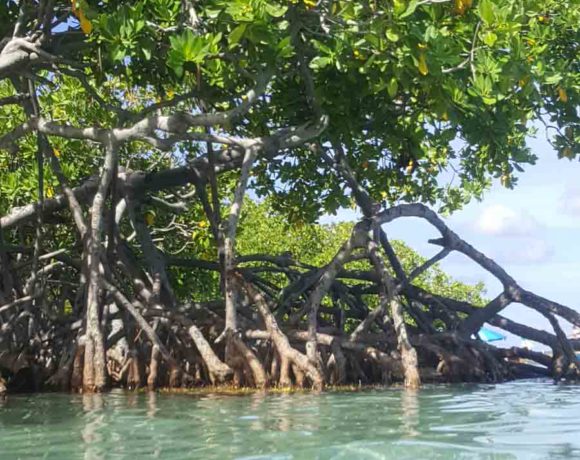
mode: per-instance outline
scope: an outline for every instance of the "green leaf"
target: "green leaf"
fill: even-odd
[[[278,5],[267,3],[265,7],[266,12],[271,16],[277,18],[282,17],[286,12],[288,8],[285,6]]]
[[[495,21],[495,17],[494,4],[489,0],[482,0],[479,4],[478,10],[481,18],[487,25],[491,25]]]
[[[396,78],[392,77],[388,83],[387,86],[387,91],[390,97],[393,98],[396,96],[398,88],[398,82]]]
[[[310,68],[315,69],[313,70],[322,69],[332,63],[332,58],[328,57],[320,56],[316,56],[310,63]]]
[[[145,21],[143,20],[138,20],[135,25],[135,33],[137,33],[141,31],[144,27],[145,25]]]
[[[175,66],[170,66],[175,73],[177,77],[181,78],[183,76],[184,70],[183,66],[181,65],[173,65]]]
[[[126,55],[126,50],[122,47],[118,45],[112,48],[111,52],[111,56],[114,61],[122,61]]]
[[[291,42],[291,37],[287,36],[277,44],[277,56],[280,58],[286,58],[290,57],[294,53],[294,49]]]
[[[141,50],[146,60],[149,61],[151,58],[151,51],[149,48],[145,47],[143,47],[142,50]]]
[[[255,22],[246,28],[246,38],[255,44],[264,44],[271,43],[272,39],[272,36],[269,29],[262,23]]]
[[[558,73],[555,73],[548,76],[547,76],[545,80],[546,84],[551,84],[549,85],[558,84],[562,79],[562,75]]]
[[[235,45],[239,43],[245,32],[247,27],[247,23],[242,23],[235,28],[234,28],[230,34],[229,33],[228,40],[230,49],[234,47]]]
[[[195,61],[199,54],[201,50],[202,44],[200,38],[197,36],[193,36],[193,33],[189,30],[187,30],[184,43],[182,49],[183,55],[185,61]]]
[[[492,32],[488,32],[484,35],[483,39],[484,43],[490,47],[494,47],[493,46],[496,42],[498,38],[496,34]]]
[[[496,103],[497,101],[497,99],[493,97],[482,96],[482,98],[483,102],[487,105],[492,105]]]
[[[328,55],[332,55],[333,53],[332,49],[321,42],[317,40],[313,40],[312,43],[315,48],[321,52]]]
[[[417,8],[418,4],[417,0],[411,0],[407,8],[399,17],[399,19],[403,19],[413,14]]]
[[[400,37],[398,33],[391,29],[388,29],[386,32],[386,36],[389,40],[393,42],[397,42],[398,41]]]
[[[222,11],[221,9],[211,9],[211,7],[207,7],[205,10],[205,12],[206,16],[210,19],[216,19]]]

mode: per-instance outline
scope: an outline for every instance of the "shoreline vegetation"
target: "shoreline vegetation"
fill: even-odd
[[[500,382],[523,377],[546,377],[571,383],[580,379],[579,340],[567,338],[560,320],[580,328],[580,312],[524,289],[501,266],[457,235],[441,217],[484,195],[494,179],[510,189],[536,157],[525,142],[542,121],[560,158],[574,159],[580,152],[579,82],[577,28],[580,10],[573,1],[382,1],[166,0],[106,1],[30,0],[0,5],[0,370],[8,392],[54,390],[99,394],[113,388],[142,389],[230,386],[237,388],[306,388],[318,391],[334,386],[394,384],[417,390],[424,382]],[[459,254],[495,277],[503,288],[496,297],[484,301],[481,287],[462,285],[443,274],[437,264],[451,254]],[[389,239],[388,224],[401,218],[430,227],[437,236],[427,241],[439,251],[427,260]],[[475,338],[485,323],[550,348],[551,356],[520,347],[503,349]],[[503,310],[517,302],[547,319],[552,330],[541,330],[504,317]],[[362,217],[351,226],[317,227],[320,217],[352,207]],[[254,206],[265,206],[262,216],[251,213]]]
[[[329,385],[347,388],[397,383],[415,389],[423,382],[499,382],[518,378],[551,377],[557,380],[576,380],[578,367],[574,350],[580,343],[565,336],[554,318],[559,315],[574,323],[580,316],[577,312],[524,290],[498,265],[459,238],[435,213],[423,205],[411,204],[390,208],[359,222],[330,262],[320,267],[302,267],[288,255],[243,256],[244,266],[232,270],[233,281],[240,303],[235,310],[243,327],[224,339],[216,335],[224,321],[225,303],[219,300],[178,306],[169,310],[156,304],[149,310],[138,299],[131,302],[107,279],[102,284],[109,297],[107,355],[108,386],[117,387],[158,389],[208,386],[208,392],[223,390],[245,392],[244,388],[271,389],[283,392],[291,388],[311,388],[318,391]],[[440,231],[442,238],[431,243],[448,245],[442,251],[446,255],[449,247],[466,255],[496,276],[507,288],[502,294],[481,307],[435,294],[413,284],[415,278],[442,258],[441,252],[406,274],[389,241],[381,238],[380,224],[406,215],[425,218]],[[61,351],[60,365],[42,369],[27,356],[2,352],[0,363],[4,369],[13,370],[13,386],[30,390],[36,381],[38,388],[86,391],[80,384],[83,380],[84,338],[73,340],[72,324],[78,323],[72,311],[66,316],[54,317],[62,324],[53,337],[68,337],[70,349]],[[471,337],[486,323],[552,347],[552,356],[522,348],[501,349]],[[548,318],[556,328],[556,334],[534,329],[499,316],[496,312],[514,301],[521,302]],[[127,269],[144,298],[151,297],[146,279],[135,277],[142,267],[134,266]],[[386,270],[387,256],[377,256],[378,243],[392,255],[391,263],[399,267],[399,279]],[[219,272],[219,264],[187,258],[181,264]],[[349,306],[343,310],[321,302],[328,292]],[[165,319],[165,333],[154,330],[144,318]],[[343,268],[348,262],[365,260],[370,270],[350,270]],[[289,284],[278,287],[264,273],[284,275]],[[237,358],[227,363],[221,359],[230,340]],[[316,352],[313,362],[308,357],[308,348],[314,338]],[[128,340],[125,324],[133,323],[135,338]],[[362,291],[368,303],[374,297],[376,307],[370,310],[362,300]],[[433,325],[438,319],[448,330],[436,331]],[[178,339],[171,345],[165,345],[172,331]],[[377,231],[374,239],[369,236],[373,221]],[[315,317],[306,313],[314,308],[320,309]],[[283,315],[277,314],[282,308],[288,309]],[[126,257],[122,263],[137,259]],[[403,305],[409,316],[403,317]]]

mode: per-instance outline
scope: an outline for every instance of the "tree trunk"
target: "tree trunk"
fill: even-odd
[[[153,345],[151,349],[151,355],[149,369],[149,374],[147,380],[147,385],[149,390],[152,391],[156,389],[158,381],[158,372],[160,363],[160,359],[161,355],[158,345]]]
[[[73,366],[71,375],[70,386],[71,391],[76,392],[82,391],[83,377],[83,363],[85,352],[85,340],[84,336],[79,338],[79,342],[76,349],[73,362]]]
[[[238,182],[234,195],[224,233],[223,249],[224,253],[224,267],[225,325],[224,332],[226,340],[226,362],[232,369],[241,357],[251,369],[255,385],[259,387],[265,387],[267,383],[265,371],[253,353],[242,341],[237,335],[237,305],[239,295],[235,278],[235,248],[237,229],[250,174],[259,150],[258,145],[250,145],[245,148],[244,157]]]
[[[390,309],[397,336],[399,350],[401,354],[403,368],[405,375],[405,387],[413,389],[418,388],[421,384],[419,371],[417,354],[408,337],[401,301],[395,294],[395,288],[394,283],[387,270],[379,254],[376,239],[370,239],[368,245],[369,256],[381,281],[381,303],[386,297],[390,305]],[[378,236],[377,228],[375,228],[374,234]]]
[[[101,308],[100,269],[105,202],[117,161],[117,147],[110,138],[105,148],[105,160],[99,185],[92,204],[91,209],[90,237],[88,243],[88,285],[86,307],[86,323],[85,334],[86,338],[83,377],[83,392],[99,392],[104,390],[107,385],[105,346],[100,321]]]
[[[249,146],[245,151],[239,180],[235,192],[233,201],[231,205],[225,231],[224,246],[225,300],[225,329],[232,331],[237,330],[236,309],[237,298],[235,276],[235,244],[238,224],[245,194],[252,167],[258,153],[258,146]]]
[[[405,375],[405,387],[415,389],[420,387],[421,383],[418,367],[418,360],[416,350],[411,344],[409,340],[404,319],[402,304],[398,298],[395,297],[390,300],[391,312],[398,340],[399,348],[402,359],[402,363]]]

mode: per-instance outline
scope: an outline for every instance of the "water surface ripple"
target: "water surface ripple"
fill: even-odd
[[[395,389],[347,393],[231,396],[207,395],[201,396],[154,394],[134,394],[116,391],[106,395],[83,395],[47,394],[12,396],[0,406],[0,459],[185,459],[423,459],[499,459],[580,458],[580,387],[557,385],[541,381],[526,381],[495,385],[464,385],[427,387],[416,394]]]

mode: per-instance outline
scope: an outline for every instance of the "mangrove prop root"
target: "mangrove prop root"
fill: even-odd
[[[223,272],[222,262],[170,257],[156,248],[149,229],[139,227],[141,235],[135,241],[117,231],[112,242],[102,238],[107,214],[104,200],[114,176],[115,146],[111,144],[101,178],[58,199],[59,207],[47,199],[42,225],[52,225],[50,217],[68,203],[73,205],[69,229],[80,234],[82,242],[62,252],[40,254],[3,234],[0,263],[0,372],[9,391],[28,375],[35,375],[43,388],[88,392],[102,391],[112,386],[132,389],[223,384],[264,388],[269,386],[323,389],[326,385],[400,383],[413,388],[424,382],[486,381],[497,382],[520,377],[543,376],[574,381],[580,378],[580,366],[575,354],[580,342],[566,338],[560,320],[580,327],[580,312],[523,289],[504,269],[456,235],[432,210],[420,204],[405,204],[382,210],[372,206],[333,259],[321,267],[304,266],[290,256],[274,254],[228,255],[226,290],[233,297],[197,303],[179,301],[167,273],[175,263],[183,270]],[[460,252],[497,278],[503,286],[502,292],[484,307],[434,294],[414,284],[415,277],[454,251]],[[439,232],[441,237],[430,242],[443,247],[436,256],[408,273],[401,272],[381,225],[406,216],[424,219]],[[550,354],[520,348],[502,349],[473,338],[481,326],[486,323],[551,348]],[[516,301],[548,318],[552,331],[542,331],[506,318],[500,313]],[[38,257],[39,270],[56,259],[62,268],[42,271],[45,278],[43,300],[31,309],[32,296],[24,290],[34,257]],[[6,216],[16,234],[21,225],[34,226],[34,219],[19,218],[15,209]],[[352,258],[370,260],[370,271],[356,271],[345,268]],[[361,295],[376,296],[376,308],[370,310]],[[128,173],[118,174],[118,189],[121,196]],[[82,207],[92,210],[86,225]],[[138,258],[138,250],[156,257]]]

